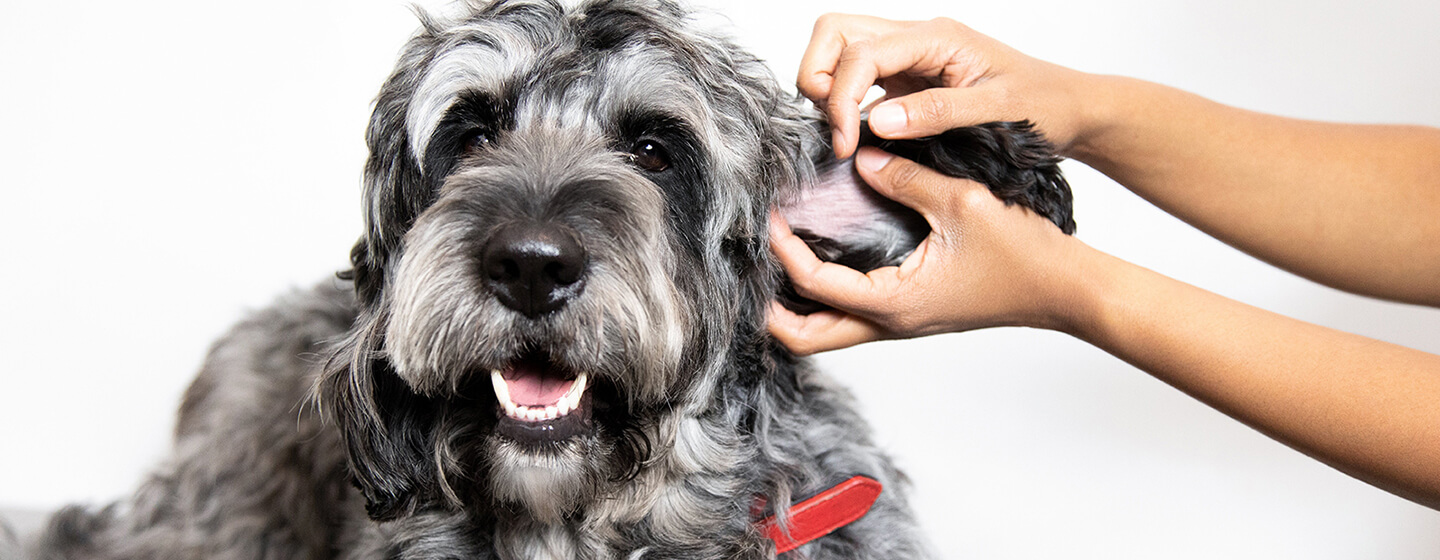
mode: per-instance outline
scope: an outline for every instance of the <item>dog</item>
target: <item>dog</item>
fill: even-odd
[[[925,558],[931,555],[907,505],[905,477],[872,441],[846,390],[768,337],[763,310],[776,297],[795,310],[820,308],[792,293],[767,246],[767,218],[777,205],[821,257],[865,270],[897,264],[929,233],[922,217],[865,189],[849,162],[833,159],[816,111],[781,89],[764,64],[669,0],[497,0],[468,4],[452,17],[426,14],[378,96],[366,135],[370,155],[364,171],[365,228],[340,279],[287,297],[242,322],[215,344],[181,404],[173,454],[127,502],[94,511],[74,506],[56,514],[29,553],[35,558],[203,558],[468,559],[747,558],[879,559]],[[1073,232],[1069,193],[1052,148],[1025,123],[991,123],[918,141],[872,142],[950,174],[982,181],[1007,202],[1023,205]]]

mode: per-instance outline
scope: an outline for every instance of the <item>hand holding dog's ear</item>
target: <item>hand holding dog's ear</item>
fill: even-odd
[[[1050,221],[1021,206],[1005,204],[980,183],[947,177],[919,164],[866,147],[857,156],[856,165],[863,179],[880,193],[918,211],[929,223],[933,231],[902,264],[862,273],[838,264],[821,261],[777,214],[772,220],[771,246],[799,294],[835,308],[801,316],[773,303],[769,316],[770,333],[797,354],[810,354],[882,339],[906,338],[996,326],[1018,325],[1064,329],[1071,285],[1074,255],[1089,248],[1064,233]]]
[[[860,104],[872,84],[886,89],[886,100],[870,110],[869,124],[876,135],[888,139],[920,138],[960,127],[992,122],[1028,120],[1037,124],[1039,131],[1065,155],[1095,126],[1082,97],[1088,75],[1027,56],[954,20],[943,18],[922,22],[899,22],[864,16],[830,14],[818,19],[796,82],[801,93],[825,109],[831,122],[835,154],[843,159],[855,151],[859,136]]]

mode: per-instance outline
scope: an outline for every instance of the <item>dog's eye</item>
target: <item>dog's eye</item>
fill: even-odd
[[[651,140],[641,140],[634,145],[629,156],[632,163],[643,170],[651,172],[658,172],[666,170],[671,164],[668,153],[658,142]]]
[[[489,136],[482,130],[476,130],[467,134],[464,144],[464,148],[465,152],[470,153],[478,152],[488,146],[490,142]]]

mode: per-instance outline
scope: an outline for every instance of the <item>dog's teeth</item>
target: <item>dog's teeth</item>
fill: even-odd
[[[582,397],[588,386],[588,375],[583,372],[578,375],[571,391],[566,396],[569,401],[572,409],[578,408]]]
[[[574,399],[578,404],[578,398],[585,391],[588,381],[588,375],[582,371],[574,381],[571,387],[562,398],[562,400]]]
[[[578,408],[582,396],[586,388],[588,381],[588,377],[586,373],[582,372],[577,377],[568,391],[560,400],[558,404],[559,415],[564,415]]]
[[[491,377],[493,388],[499,403],[509,412],[515,405],[511,399],[508,390],[508,386],[502,374],[499,370],[492,370]]]
[[[506,416],[521,421],[534,422],[552,420],[565,416],[578,409],[581,399],[588,384],[588,375],[583,372],[579,374],[565,394],[554,404],[546,406],[519,405],[512,400],[509,394],[508,386],[499,370],[492,370],[491,377],[494,390],[498,401]]]

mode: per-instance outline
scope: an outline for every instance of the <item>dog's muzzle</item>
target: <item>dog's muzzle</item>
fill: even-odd
[[[584,287],[588,262],[585,248],[563,226],[542,222],[526,222],[503,228],[485,243],[481,256],[484,284],[502,305],[532,320],[557,311],[580,294]],[[590,418],[589,377],[585,371],[570,371],[555,364],[543,353],[531,353],[490,374],[501,417],[497,428],[502,434],[517,440],[534,443],[564,439],[588,431]]]

